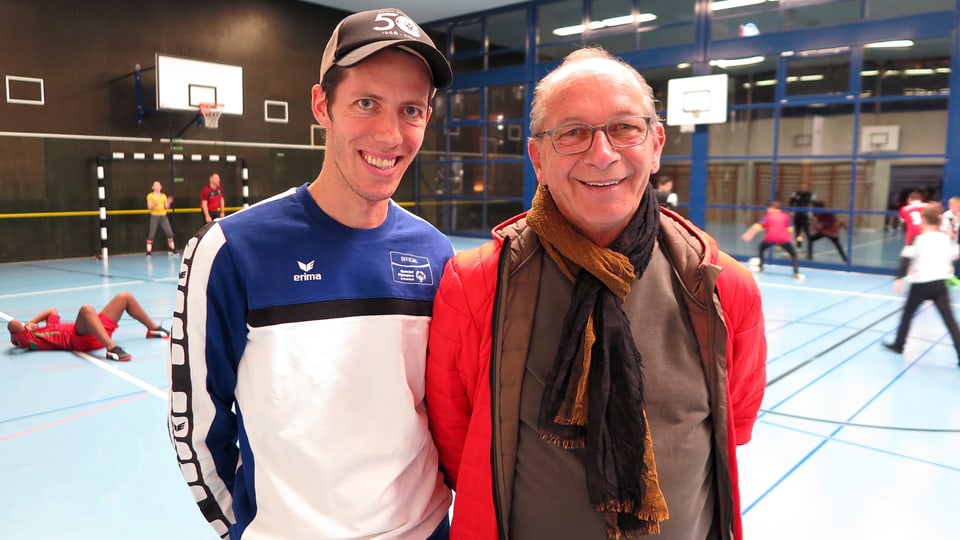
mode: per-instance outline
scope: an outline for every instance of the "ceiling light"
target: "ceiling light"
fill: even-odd
[[[558,28],[554,29],[552,33],[558,36],[567,36],[572,35],[579,34],[583,33],[584,29],[584,25],[576,25]]]
[[[604,26],[600,27],[614,26],[618,26],[632,23],[634,19],[632,15],[626,15],[624,16],[616,17],[605,19],[599,22]],[[592,23],[591,26],[592,29]]]
[[[778,0],[715,0],[711,5],[711,9],[714,11],[721,11],[723,10],[760,4],[766,1],[774,2]]]
[[[804,57],[810,57],[831,55],[835,55],[845,53],[849,51],[849,47],[845,46],[835,47],[802,51],[795,53],[797,56]]]
[[[866,48],[901,48],[912,47],[915,43],[911,40],[906,39],[904,40],[895,40],[869,43],[863,46]]]
[[[650,22],[657,19],[657,15],[650,13],[641,13],[636,16],[630,15],[609,18],[598,21],[593,21],[589,22],[587,27],[591,30],[620,26],[635,23],[643,23]],[[561,37],[579,34],[583,33],[585,28],[583,24],[557,28],[552,31],[553,34]]]
[[[751,65],[763,62],[765,60],[764,56],[754,56],[750,57],[735,59],[726,59],[710,60],[710,65],[725,69],[732,67],[737,67]]]

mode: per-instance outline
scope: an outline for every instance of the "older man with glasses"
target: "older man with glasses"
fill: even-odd
[[[456,491],[451,538],[578,539],[631,538],[656,532],[663,539],[741,539],[736,446],[748,442],[764,392],[766,347],[759,289],[747,269],[719,250],[713,239],[676,213],[659,207],[649,177],[658,171],[665,138],[649,85],[635,69],[597,47],[574,51],[536,86],[531,112],[528,151],[539,185],[530,210],[496,227],[491,242],[456,255],[446,267],[434,305],[427,360],[427,412],[447,483]]]

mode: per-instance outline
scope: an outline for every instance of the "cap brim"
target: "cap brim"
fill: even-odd
[[[421,55],[427,63],[432,75],[434,86],[439,89],[447,88],[452,83],[452,71],[446,57],[435,48],[418,40],[390,40],[371,43],[357,48],[342,57],[336,64],[345,67],[350,67],[362,61],[375,53],[387,48],[403,46],[412,49]]]

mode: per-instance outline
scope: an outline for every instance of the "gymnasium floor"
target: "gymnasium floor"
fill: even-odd
[[[764,296],[769,346],[767,394],[752,442],[740,449],[742,499],[746,537],[753,540],[960,539],[960,514],[954,502],[960,490],[960,370],[945,329],[931,305],[921,308],[902,357],[880,347],[895,331],[904,297],[893,294],[891,277],[804,268],[805,281],[794,281],[787,266],[770,265],[757,278]],[[11,540],[58,538],[85,540],[171,539],[210,540],[217,538],[198,512],[179,472],[166,430],[166,340],[145,340],[142,326],[125,316],[114,339],[134,355],[129,363],[104,362],[101,350],[88,355],[65,352],[19,352],[0,344],[0,461],[3,470],[0,494],[0,538]],[[93,258],[0,264],[0,319],[27,319],[51,305],[65,317],[72,317],[83,302],[100,307],[120,290],[131,290],[153,317],[169,328],[180,258],[160,253],[149,259],[139,255],[110,256],[108,266]]]

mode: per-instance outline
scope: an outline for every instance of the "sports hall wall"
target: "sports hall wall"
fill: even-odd
[[[313,179],[320,168],[323,153],[311,145],[315,122],[310,111],[310,89],[316,81],[324,43],[345,12],[294,0],[158,0],[153,2],[48,0],[0,0],[0,81],[5,81],[0,108],[0,262],[93,256],[101,252],[97,164],[102,163],[109,254],[143,252],[147,229],[145,198],[154,179],[162,182],[166,193],[175,195],[173,220],[179,248],[203,225],[198,195],[212,172],[221,174],[228,209],[242,205],[242,165],[247,167],[250,203]],[[157,53],[243,67],[244,116],[222,116],[217,130],[196,126],[196,114],[183,112],[146,112],[138,123],[135,66],[139,64],[144,72],[141,103],[151,109],[156,100],[150,71]],[[20,79],[42,79],[42,104],[9,102]],[[287,123],[266,122],[264,116],[264,100],[287,102]],[[157,247],[161,254],[166,243],[158,232]],[[182,161],[172,161],[172,154],[181,154]],[[181,141],[169,142],[182,130]]]

